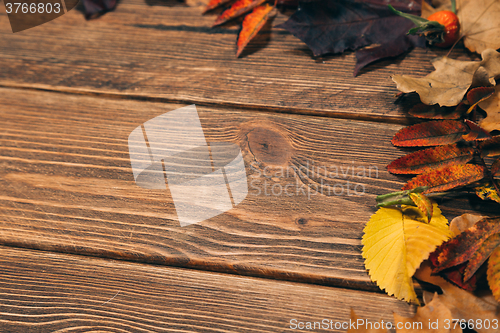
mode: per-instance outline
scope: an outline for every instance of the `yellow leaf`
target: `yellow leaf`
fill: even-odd
[[[371,218],[364,229],[364,234],[362,239],[363,249],[362,253],[365,260],[365,266],[369,273],[371,278],[380,288],[385,290],[390,295],[409,302],[418,302],[413,286],[412,277],[416,270],[435,248],[452,236],[448,228],[448,222],[434,202],[432,220],[427,224],[427,217],[416,207],[403,205],[402,209],[390,208],[380,208]]]
[[[500,78],[500,53],[488,48],[482,54],[483,61],[463,61],[452,59],[445,57],[439,58],[433,61],[433,66],[437,69],[425,77],[421,78],[414,78],[404,75],[394,75],[392,78],[397,85],[397,89],[405,93],[416,92],[419,94],[422,102],[429,105],[438,104],[441,106],[454,106],[461,102],[465,94],[473,82],[475,86],[495,86],[495,78]]]
[[[500,48],[500,1],[496,0],[457,0],[457,15],[459,19],[461,27],[461,34],[464,35],[464,45],[471,51],[481,53],[487,49],[496,49]]]

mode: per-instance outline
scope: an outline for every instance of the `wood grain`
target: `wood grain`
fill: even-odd
[[[416,49],[405,56],[373,64],[358,77],[352,77],[355,60],[354,52],[314,59],[304,43],[285,31],[267,27],[261,37],[251,43],[244,58],[235,59],[235,47],[238,25],[234,24],[221,28],[210,29],[215,17],[211,15],[201,16],[203,5],[201,1],[188,1],[186,6],[174,6],[176,1],[166,1],[164,6],[153,5],[137,0],[125,0],[120,2],[116,10],[97,19],[86,22],[81,12],[74,10],[49,23],[18,33],[12,33],[5,13],[0,14],[0,85],[7,87],[25,87],[76,93],[88,93],[171,102],[264,109],[270,111],[322,115],[356,119],[365,119],[398,122],[406,122],[402,106],[394,104],[395,86],[390,77],[393,73],[423,76],[433,70],[429,60],[448,51]],[[280,15],[273,21],[273,25],[283,22],[290,13]],[[461,49],[451,55],[469,59]]]
[[[399,189],[405,178],[389,175],[384,166],[402,153],[390,145],[390,137],[400,127],[395,125],[295,115],[285,115],[207,107],[197,107],[207,142],[232,142],[241,147],[248,178],[249,193],[242,203],[223,214],[187,227],[180,227],[169,191],[143,189],[135,184],[128,152],[127,139],[132,130],[146,121],[184,105],[109,99],[26,90],[0,89],[0,240],[0,244],[218,271],[372,290],[379,290],[366,275],[360,253],[360,243],[363,227],[375,210],[374,196]],[[441,206],[449,218],[469,210],[470,204],[465,200],[455,200]]]
[[[0,331],[5,332],[135,332],[278,332],[290,331],[290,320],[295,319],[301,322],[342,322],[349,321],[351,306],[360,317],[373,322],[381,320],[394,322],[392,312],[409,317],[413,316],[413,309],[405,303],[381,294],[271,280],[148,265],[4,247],[0,247]],[[333,327],[329,332],[346,332]]]

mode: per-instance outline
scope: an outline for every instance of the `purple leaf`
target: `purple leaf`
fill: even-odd
[[[306,43],[316,56],[331,53],[339,53],[348,50],[355,50],[361,47],[373,44],[380,44],[382,45],[362,52],[357,57],[359,62],[356,72],[368,63],[385,57],[399,55],[412,46],[421,42],[416,40],[403,38],[413,25],[410,20],[392,14],[387,7],[388,3],[399,9],[405,10],[418,15],[420,10],[420,4],[412,0],[366,0],[362,1],[348,0],[322,0],[320,1],[300,2],[298,10],[284,23],[277,27],[285,29]]]

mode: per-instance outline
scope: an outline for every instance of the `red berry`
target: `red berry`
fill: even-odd
[[[441,47],[447,47],[453,45],[459,38],[459,32],[460,28],[459,21],[458,17],[452,12],[443,10],[435,13],[426,18],[430,21],[435,21],[441,24],[445,27],[444,36],[444,42],[436,44],[434,45]]]

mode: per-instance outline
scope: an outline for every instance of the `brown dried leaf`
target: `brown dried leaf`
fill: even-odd
[[[468,164],[466,165],[455,165],[449,166],[418,175],[407,183],[401,190],[408,190],[423,186],[427,186],[430,188],[423,192],[424,193],[440,192],[467,185],[480,180],[484,178],[486,169],[483,166]]]
[[[488,131],[500,130],[500,85],[495,87],[495,92],[493,96],[487,100],[483,101],[478,104],[480,108],[484,110],[487,114],[486,118],[480,121],[479,125]]]
[[[438,104],[441,106],[453,106],[458,105],[473,82],[478,86],[486,86],[495,85],[495,79],[500,77],[500,54],[493,49],[488,49],[482,52],[483,61],[463,61],[451,59],[447,57],[442,57],[434,60],[433,64],[436,70],[425,77],[421,78],[414,78],[404,75],[394,75],[392,78],[397,85],[397,89],[405,93],[416,92],[419,94],[422,102],[429,105]]]
[[[491,139],[480,143],[479,147],[481,150],[481,156],[483,157],[492,156],[496,156],[500,155],[500,136],[496,136]]]
[[[496,0],[457,0],[457,15],[459,19],[461,27],[461,33],[464,37],[464,45],[471,51],[481,53],[487,49],[496,49],[500,48],[500,1]]]
[[[459,146],[456,144],[450,144],[452,145],[447,145],[435,147],[417,151],[404,156],[393,161],[387,167],[390,172],[396,174],[419,174],[430,171],[433,169],[439,168],[451,165],[462,165],[467,163],[473,158],[474,150],[473,148],[465,146]]]
[[[448,328],[444,321],[449,320],[450,324],[453,319],[450,309],[439,299],[439,295],[435,293],[431,301],[423,307],[418,307],[415,316],[412,318],[406,318],[394,313],[395,325],[397,327],[403,327],[402,329],[396,329],[396,333],[419,333],[423,332],[444,333],[461,333],[462,331],[460,327]],[[404,327],[412,327],[409,329]],[[435,325],[436,321],[438,325]]]
[[[485,217],[481,215],[479,215],[466,213],[454,218],[450,223],[450,230],[455,236],[463,232],[468,229],[474,225],[479,221]]]
[[[424,262],[416,272],[414,277],[422,281],[433,284],[440,287],[444,293],[438,296],[440,300],[451,312],[452,318],[467,321],[471,320],[475,323],[478,319],[483,323],[488,320],[491,325],[494,319],[497,324],[496,329],[492,329],[490,324],[489,329],[485,329],[483,324],[480,329],[477,325],[473,328],[479,333],[488,333],[497,332],[500,327],[500,304],[492,300],[490,296],[485,296],[479,297],[470,292],[459,288],[440,277],[431,275],[431,267],[428,262]]]

